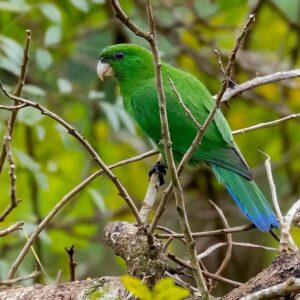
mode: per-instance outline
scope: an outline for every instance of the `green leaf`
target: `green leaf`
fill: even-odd
[[[15,3],[13,3],[6,1],[0,1],[0,11],[5,11],[22,13],[27,12],[30,8],[30,6],[25,4],[23,5],[19,5]]]
[[[88,96],[89,99],[100,99],[104,98],[105,94],[103,91],[100,91],[90,90]]]
[[[188,296],[190,292],[186,289],[175,285],[175,283],[171,278],[167,277],[162,279],[156,283],[153,290],[154,298],[156,300],[170,300],[168,299],[177,300],[181,300]]]
[[[115,106],[116,110],[116,112],[118,115],[120,119],[125,126],[128,131],[132,134],[135,134],[136,132],[134,124],[132,120],[128,114],[125,110],[123,105],[121,99],[121,101],[117,101]]]
[[[43,117],[39,111],[34,108],[30,107],[26,107],[26,108],[20,110],[18,114],[18,121],[29,126],[32,126],[38,123]]]
[[[282,11],[284,15],[291,19],[289,20],[298,24],[299,20],[299,11],[300,1],[298,0],[289,0],[285,1],[279,0],[273,0],[274,4]]]
[[[107,210],[105,202],[103,198],[99,192],[95,189],[93,188],[89,188],[88,191],[93,201],[101,213],[106,213]]]
[[[114,131],[118,131],[120,127],[120,122],[118,117],[116,113],[115,107],[111,104],[107,102],[99,102],[99,105],[105,114],[110,124],[113,128]]]
[[[75,7],[84,12],[88,12],[89,8],[89,5],[87,1],[85,0],[71,0],[72,3]]]
[[[53,25],[48,28],[44,37],[44,42],[45,46],[51,46],[60,42],[61,38],[61,29],[60,25]]]
[[[48,188],[48,182],[47,177],[44,173],[40,171],[35,171],[37,172],[33,172],[33,174],[38,185],[42,188],[47,190]]]
[[[47,18],[51,21],[56,23],[60,23],[61,21],[61,15],[60,11],[56,5],[49,3],[42,3],[44,4],[40,4],[39,7],[41,11],[44,15]]]
[[[45,137],[45,128],[43,127],[44,126],[38,125],[34,127],[36,132],[37,138],[38,136],[39,141],[43,141]]]
[[[72,90],[72,84],[68,79],[62,78],[58,78],[57,82],[59,91],[62,94],[66,94],[71,92]]]
[[[21,166],[33,172],[39,171],[40,169],[40,165],[27,154],[24,152],[19,150],[15,150],[14,148],[14,153],[18,159]]]
[[[0,68],[5,70],[13,74],[18,77],[20,72],[20,68],[19,65],[16,64],[10,60],[4,57],[1,57],[0,55]]]
[[[134,276],[124,275],[126,276],[122,276],[122,282],[127,289],[135,296],[142,300],[153,300],[150,289],[144,284],[142,283],[140,279],[133,277]]]
[[[38,96],[42,97],[46,95],[46,92],[41,88],[35,85],[26,84],[23,88],[23,91],[30,94],[34,96]]]
[[[54,127],[57,131],[58,132],[63,143],[65,147],[69,147],[70,145],[70,136],[65,128],[66,127],[64,127],[60,124],[55,124]]]
[[[101,4],[105,4],[105,0],[91,0],[92,3]]]
[[[13,39],[0,35],[0,68],[2,68],[14,74],[15,75],[19,76],[20,69],[23,53],[23,49],[21,45],[16,41]]]
[[[36,61],[41,70],[45,71],[49,69],[53,62],[51,53],[47,50],[42,48],[38,48],[36,51]]]
[[[45,189],[49,188],[48,187],[48,183],[46,175],[40,170],[40,164],[37,162],[25,152],[18,150],[14,150],[15,155],[18,159],[20,165],[25,168],[29,170],[33,175],[35,179],[39,186]]]

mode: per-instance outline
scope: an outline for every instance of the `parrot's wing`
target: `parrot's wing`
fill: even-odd
[[[214,121],[203,138],[201,146],[195,152],[192,158],[192,163],[203,162],[214,163],[236,172],[247,178],[252,179],[252,174],[248,167],[240,156],[233,145],[224,140]],[[158,145],[161,140],[161,128],[159,114],[157,94],[156,89],[151,86],[145,86],[138,89],[131,98],[132,115],[137,122],[148,136]],[[197,133],[195,125],[186,115],[182,107],[172,91],[166,88],[165,92],[167,100],[167,107],[169,126],[172,142],[172,148],[178,160],[186,153]],[[207,117],[207,112],[201,110],[194,114],[195,117],[202,120]],[[190,105],[188,109],[193,109]],[[200,116],[200,112],[204,114]],[[163,151],[162,147],[159,148]]]

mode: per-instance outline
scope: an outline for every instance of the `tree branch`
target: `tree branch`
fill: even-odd
[[[250,80],[238,85],[236,85],[232,88],[227,89],[222,97],[222,102],[228,101],[230,99],[248,90],[253,89],[260,86],[275,82],[292,78],[300,77],[300,69],[296,69],[294,70],[277,72],[272,74],[267,75],[254,78],[254,79]]]
[[[260,123],[253,126],[242,129],[237,130],[233,131],[232,132],[233,135],[242,134],[251,131],[260,129],[277,125],[282,122],[297,118],[299,118],[300,117],[300,113],[295,113],[297,114],[292,114],[288,116],[272,121],[268,122]]]
[[[26,99],[9,94],[3,88],[2,84],[0,84],[1,90],[11,99],[22,103],[26,103],[29,106],[39,110],[42,114],[46,115],[54,120],[63,126],[68,132],[71,135],[77,139],[91,155],[95,161],[101,168],[104,172],[111,180],[118,190],[120,195],[125,201],[131,210],[137,221],[140,225],[141,222],[138,211],[133,201],[125,188],[119,180],[117,176],[110,171],[110,170],[91,145],[78,131],[63,119],[56,114],[50,111],[44,107],[40,104]]]
[[[24,222],[20,221],[17,222],[9,227],[0,231],[0,237],[6,236],[7,235],[17,230],[21,230],[23,225],[24,225]]]
[[[88,177],[86,179],[76,186],[60,200],[57,204],[48,214],[43,220],[35,229],[32,233],[21,251],[10,269],[8,277],[11,279],[14,277],[17,270],[26,255],[30,249],[30,248],[40,233],[49,223],[58,212],[72,199],[91,182],[96,178],[104,173],[103,169],[97,171]],[[152,155],[157,154],[158,151],[152,150],[136,157],[130,158],[126,160],[118,162],[108,167],[108,168],[112,169],[130,163],[140,160]]]

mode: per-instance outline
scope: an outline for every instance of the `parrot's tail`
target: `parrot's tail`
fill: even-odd
[[[215,164],[211,164],[213,170],[217,177],[219,181],[225,185],[228,191],[234,200],[241,210],[245,215],[256,227],[262,231],[269,231],[273,227],[280,227],[277,219],[268,202],[262,193],[253,180],[250,180],[230,170],[224,168]]]

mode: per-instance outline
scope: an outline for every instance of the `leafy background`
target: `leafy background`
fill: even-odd
[[[105,46],[122,42],[130,42],[145,45],[143,41],[126,30],[114,17],[108,1],[99,0],[38,1],[28,0],[0,1],[0,78],[8,90],[13,91],[19,74],[26,29],[32,29],[32,42],[30,48],[30,60],[23,96],[43,104],[69,122],[89,140],[104,160],[108,164],[139,154],[152,148],[152,144],[133,123],[124,110],[117,86],[112,78],[100,83],[95,72],[98,55]],[[235,70],[234,80],[238,83],[254,77],[299,66],[300,22],[300,2],[296,0],[279,1],[211,0],[192,1],[156,0],[154,4],[161,55],[164,60],[193,74],[204,82],[212,94],[218,93],[222,77],[214,49],[219,49],[225,62],[238,34],[251,10],[257,8],[256,21],[239,54]],[[97,168],[82,146],[59,125],[30,107],[19,112],[12,145],[17,167],[17,195],[22,201],[0,226],[4,228],[18,220],[25,221],[25,230],[28,235],[46,214],[65,194]],[[36,279],[42,283],[54,280],[59,269],[63,269],[63,281],[68,279],[67,257],[64,248],[76,244],[77,278],[98,277],[105,275],[125,274],[126,270],[122,261],[113,255],[103,241],[102,231],[106,223],[113,220],[134,220],[109,180],[103,176],[93,182],[65,207],[42,234],[34,247],[48,275]],[[237,136],[236,141],[256,175],[257,180],[265,193],[269,192],[262,156],[257,149],[267,152],[272,158],[273,171],[281,206],[284,213],[299,196],[300,158],[299,129],[299,119],[273,127]],[[222,108],[232,128],[237,129],[278,118],[300,110],[300,80],[295,79],[262,87],[231,100],[230,107]],[[208,199],[214,200],[223,210],[232,226],[247,222],[207,168],[187,169],[182,179],[184,185],[190,223],[194,232],[218,228],[222,225],[216,213],[209,204]],[[238,281],[246,280],[263,268],[277,254],[259,249],[234,247],[233,258],[224,275]],[[147,172],[156,159],[152,158],[123,167],[115,171],[136,202],[140,203],[144,197],[148,182]],[[24,233],[18,232],[0,239],[0,279],[5,279],[12,263],[26,241]],[[120,1],[127,13],[141,26],[147,27],[142,1]],[[276,245],[269,235],[254,231],[236,234],[235,240],[271,245]],[[8,163],[0,177],[0,212],[9,204],[9,186]],[[173,200],[160,223],[180,232],[175,207]],[[203,260],[210,272],[216,270],[226,251],[222,248]],[[36,262],[31,252],[19,269],[19,275],[29,274],[34,268]],[[205,250],[209,245],[222,241],[225,237],[201,239],[197,241],[198,250]],[[0,134],[4,137],[5,130],[4,121],[9,117],[9,112],[0,110]],[[174,241],[169,250],[184,257],[185,253],[180,243]],[[9,104],[8,100],[1,96],[1,104]],[[296,241],[300,239],[299,233],[295,232]],[[228,288],[220,284],[219,291]]]

